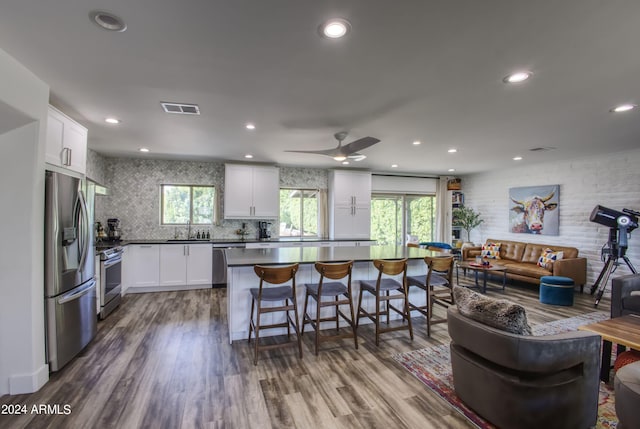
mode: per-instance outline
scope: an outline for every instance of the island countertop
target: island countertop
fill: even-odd
[[[311,264],[317,261],[332,262],[351,260],[357,261],[371,261],[375,259],[422,259],[426,256],[432,256],[440,253],[418,248],[401,246],[351,246],[347,247],[317,247],[250,249],[236,248],[226,250],[227,267],[251,266],[257,264],[265,265],[298,263],[303,264]]]

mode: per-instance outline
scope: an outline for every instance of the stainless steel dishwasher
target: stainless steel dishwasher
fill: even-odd
[[[218,243],[213,245],[212,255],[213,259],[213,268],[212,279],[213,287],[222,287],[226,286],[227,280],[227,269],[226,254],[225,250],[231,248],[245,248],[245,243]]]

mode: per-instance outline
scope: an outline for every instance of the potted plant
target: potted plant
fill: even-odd
[[[452,214],[452,222],[453,226],[457,226],[463,228],[467,233],[467,242],[471,241],[470,240],[470,234],[472,230],[481,224],[484,220],[480,218],[481,214],[477,212],[472,208],[463,205],[453,209]]]

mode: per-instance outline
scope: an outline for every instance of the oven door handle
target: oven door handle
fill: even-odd
[[[123,258],[119,257],[115,257],[117,258],[114,258],[104,261],[104,267],[106,268],[121,262]]]

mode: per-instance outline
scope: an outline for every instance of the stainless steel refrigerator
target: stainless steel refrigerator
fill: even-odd
[[[86,194],[86,184],[84,180],[47,170],[45,186],[45,291],[46,331],[47,337],[46,350],[50,371],[58,371],[83,349],[95,337],[97,328],[96,307],[96,290],[93,233],[93,221]],[[89,195],[90,204],[94,199]]]

